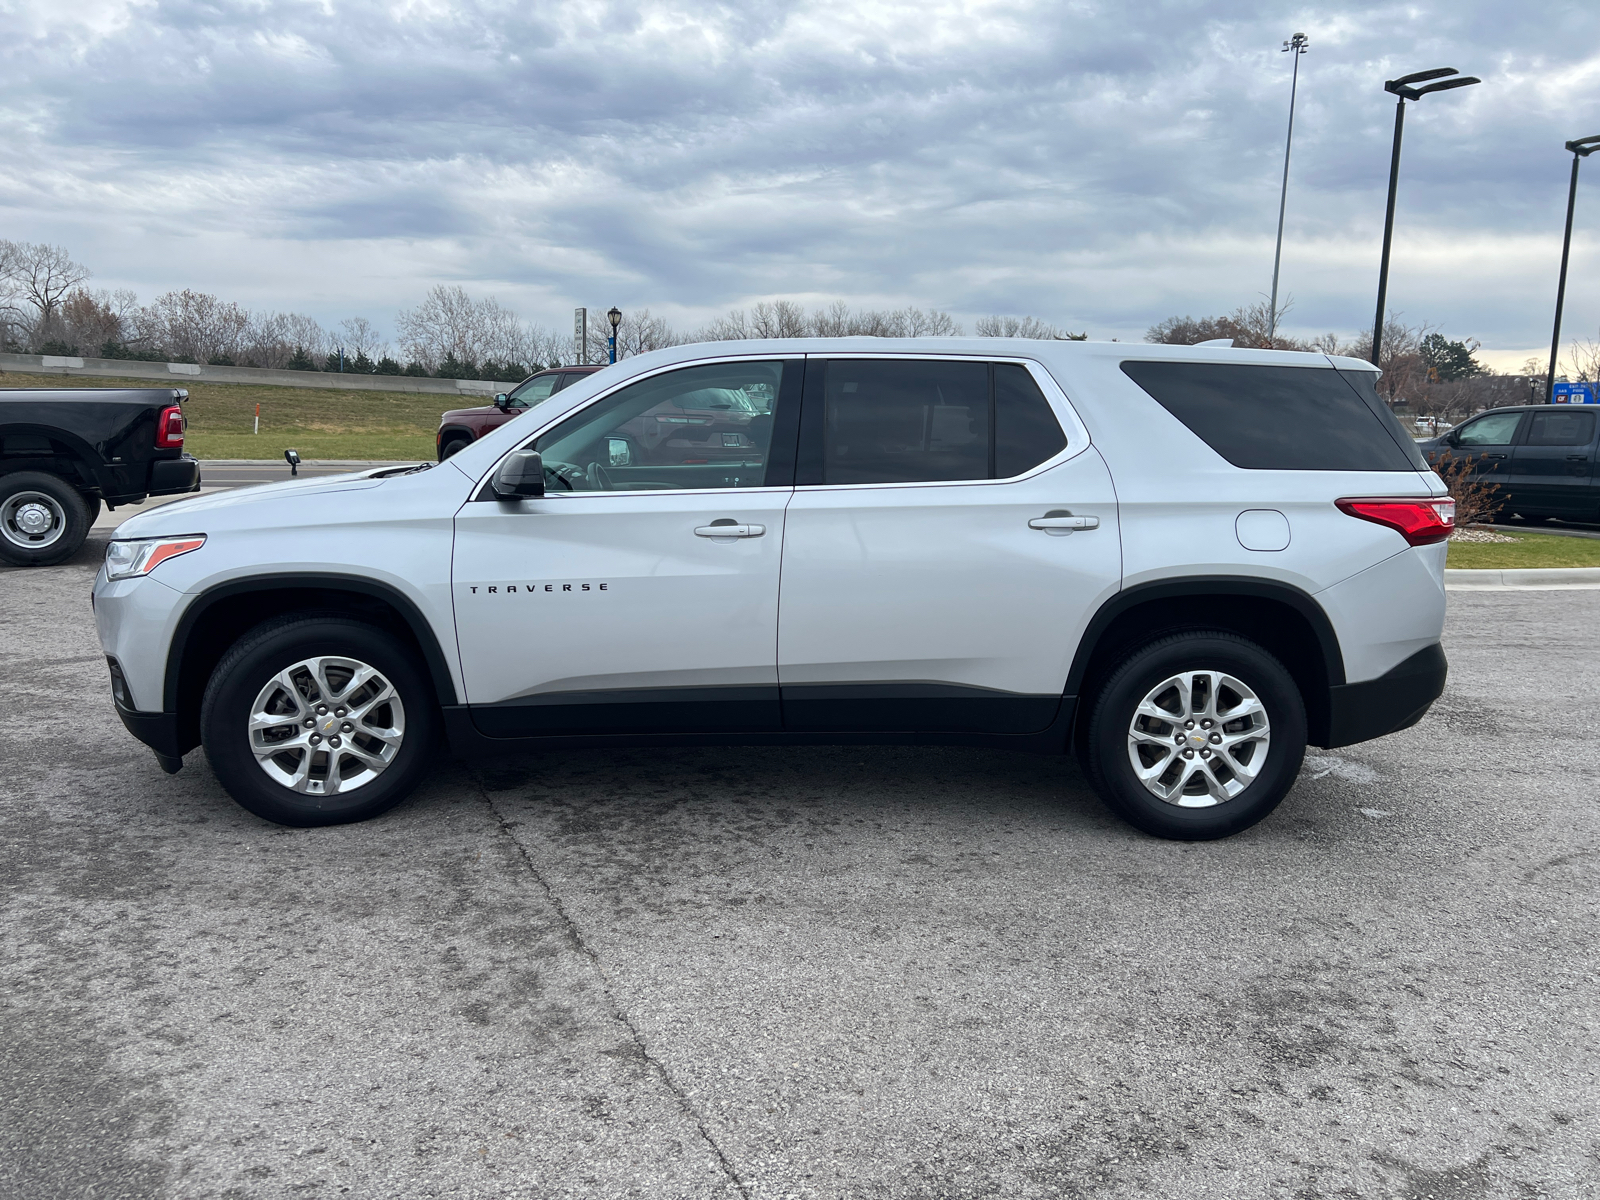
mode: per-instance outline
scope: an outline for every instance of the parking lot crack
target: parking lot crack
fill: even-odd
[[[545,895],[574,945],[588,959],[600,982],[610,1016],[625,1028],[638,1054],[694,1125],[731,1185],[747,1200],[752,1193],[714,1137],[687,1093],[673,1078],[666,1065],[653,1055],[643,1035],[618,999],[613,983],[598,954],[585,938],[582,931],[553,887],[534,861],[524,843],[515,835],[513,825],[495,804],[476,772],[470,772],[473,782],[496,824],[499,834],[510,842],[536,885]]]

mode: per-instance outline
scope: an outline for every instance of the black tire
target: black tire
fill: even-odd
[[[1275,809],[1298,777],[1307,741],[1304,701],[1295,682],[1283,665],[1263,648],[1232,632],[1196,630],[1163,637],[1130,653],[1110,674],[1092,704],[1086,741],[1089,779],[1109,808],[1136,827],[1155,836],[1177,840],[1208,840],[1230,836],[1256,824]],[[1208,807],[1183,807],[1155,796],[1137,777],[1130,756],[1130,732],[1142,701],[1165,680],[1189,671],[1223,671],[1253,692],[1264,708],[1269,728],[1265,763],[1236,796]],[[1161,736],[1186,732],[1176,721]],[[1219,773],[1237,778],[1225,765]],[[1176,750],[1170,762],[1179,763]]]
[[[455,437],[445,441],[440,447],[439,458],[441,462],[459,452],[471,443],[471,439],[466,437]]]
[[[66,480],[45,472],[23,471],[0,476],[0,524],[0,560],[19,566],[45,566],[63,562],[77,553],[86,539],[92,519],[88,505],[81,494]],[[29,495],[46,497],[49,502],[44,507],[51,513],[51,525],[43,532],[34,536],[13,519],[13,501],[25,507]]]
[[[435,693],[416,657],[393,636],[369,624],[343,616],[301,614],[274,619],[251,630],[227,652],[212,673],[201,706],[201,736],[208,761],[231,797],[254,814],[284,826],[307,827],[357,822],[376,816],[399,804],[419,783],[431,765],[439,728]],[[372,666],[397,692],[404,734],[388,765],[348,791],[323,796],[295,790],[269,776],[253,752],[247,724],[255,701],[275,675],[316,656],[346,657]],[[290,749],[280,763],[298,764],[307,750]],[[329,739],[320,750],[323,776],[328,776]],[[340,766],[349,768],[357,761],[341,750]],[[368,735],[364,740],[367,748],[382,744]],[[313,705],[308,719],[321,720]],[[345,734],[353,745],[361,734]],[[316,786],[316,770],[307,773]],[[343,725],[330,731],[338,737]],[[284,728],[295,729],[293,719]]]

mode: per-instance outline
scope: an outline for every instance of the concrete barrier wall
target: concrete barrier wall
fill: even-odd
[[[411,376],[376,376],[331,372],[309,372],[65,356],[0,354],[0,386],[4,386],[3,372],[18,372],[131,379],[180,387],[193,382],[388,391],[450,395],[490,396],[515,386],[504,382],[423,378]]]

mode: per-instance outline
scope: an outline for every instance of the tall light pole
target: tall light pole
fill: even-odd
[[[1577,185],[1581,159],[1600,148],[1600,134],[1564,143],[1565,148],[1573,154],[1564,236],[1558,284],[1551,352],[1547,374],[1545,395],[1547,404],[1553,397],[1553,385],[1557,364],[1561,326]]]
[[[1307,51],[1309,41],[1305,33],[1295,32],[1290,40],[1283,42],[1283,52],[1290,52],[1293,57],[1291,95],[1280,204],[1269,311],[1268,341],[1273,343],[1278,312],[1277,302],[1286,202],[1287,187],[1297,88],[1298,58]]]
[[[611,334],[608,341],[610,363],[615,364],[617,360],[617,334],[622,316],[621,311],[614,306],[606,314],[611,327]]]
[[[1385,81],[1384,89],[1398,97],[1395,122],[1384,233],[1383,238],[1376,313],[1371,352],[1371,360],[1375,366],[1379,364],[1389,269],[1405,106],[1407,100],[1418,101],[1425,95],[1480,83],[1479,78],[1463,76],[1447,80],[1441,77],[1457,75],[1457,70],[1450,66],[1407,75],[1395,80]],[[1410,85],[1436,79],[1443,81],[1419,88]]]

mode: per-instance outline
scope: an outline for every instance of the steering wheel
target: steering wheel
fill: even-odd
[[[575,464],[558,461],[546,461],[543,466],[547,477],[553,478],[569,491],[579,490],[585,483],[585,474],[584,469]]]
[[[590,462],[585,469],[585,474],[592,490],[602,490],[611,491],[615,489],[607,471],[597,462]]]

